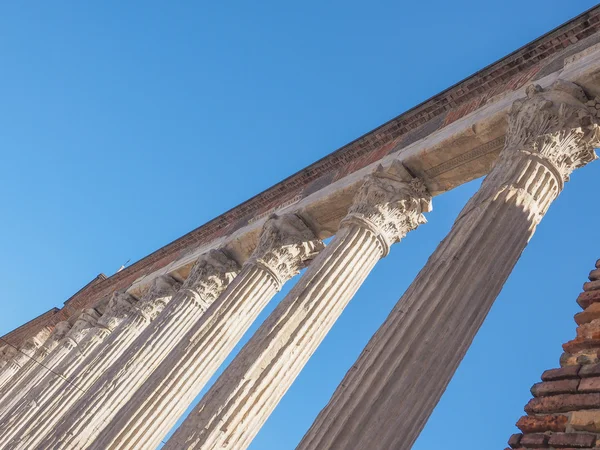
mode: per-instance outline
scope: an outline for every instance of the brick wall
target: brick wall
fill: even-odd
[[[541,381],[531,388],[532,398],[525,407],[526,415],[522,416],[515,425],[522,431],[510,437],[508,443],[511,449],[600,449],[600,259],[596,265],[577,300],[583,311],[575,315],[575,320],[578,326],[575,338],[563,345],[564,352],[560,359],[560,368],[545,371],[541,377]]]

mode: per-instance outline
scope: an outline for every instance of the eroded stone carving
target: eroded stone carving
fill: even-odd
[[[136,307],[135,308],[136,299],[126,292],[122,291],[116,291],[111,297],[103,315],[98,321],[98,325],[105,328],[107,332],[110,332],[116,328],[122,321],[125,317],[135,311]]]
[[[65,341],[70,342],[71,346],[77,346],[78,344],[92,328],[96,326],[101,315],[94,309],[89,309],[85,309],[79,316],[69,331],[65,334]]]
[[[390,246],[399,241],[410,231],[427,222],[423,214],[432,210],[432,198],[422,180],[417,178],[407,178],[407,172],[399,161],[395,161],[389,168],[384,169],[381,165],[368,177],[357,193],[347,216],[341,224],[359,222],[373,231],[382,240],[384,257],[388,252]]]
[[[172,298],[175,292],[181,287],[181,283],[167,275],[163,275],[154,279],[150,288],[143,297],[140,302],[139,309],[139,313],[145,318],[143,319],[151,321],[156,318]]]
[[[548,160],[559,172],[563,181],[568,181],[570,174],[576,169],[596,159],[594,148],[600,144],[600,136],[595,108],[593,112],[585,105],[588,100],[584,91],[574,83],[559,80],[546,90],[537,85],[531,85],[526,89],[527,97],[513,103],[508,119],[507,141],[502,157],[510,157],[515,152],[530,152]]]
[[[280,290],[284,283],[300,272],[314,256],[324,248],[323,242],[316,238],[314,233],[304,222],[301,218],[294,214],[288,214],[280,216],[273,214],[265,223],[258,245],[249,261],[261,266],[272,275]]]

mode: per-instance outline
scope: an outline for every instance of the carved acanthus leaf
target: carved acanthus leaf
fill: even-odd
[[[587,97],[583,90],[574,83],[559,80],[547,89],[543,89],[538,85],[530,85],[526,91],[528,97],[515,101],[509,114],[506,144],[501,157],[508,158],[519,152],[531,152],[549,161],[559,172],[563,181],[568,181],[570,175],[574,170],[596,159],[594,148],[600,145],[600,135],[596,110],[591,111],[586,105]]]
[[[100,326],[105,327],[110,330],[117,326],[125,317],[135,311],[136,307],[135,308],[136,299],[128,293],[123,291],[115,291],[112,295],[101,318],[100,318],[98,322]]]
[[[230,258],[221,250],[212,250],[200,256],[192,268],[190,273],[181,288],[193,291],[198,297],[202,307],[207,308],[221,293],[229,284],[238,273],[239,266],[234,260]]]
[[[80,314],[69,331],[65,334],[65,339],[73,341],[78,344],[88,332],[92,328],[96,326],[100,317],[100,315],[96,310],[92,309],[86,309]]]
[[[325,247],[301,218],[294,214],[287,214],[280,216],[273,214],[265,223],[258,244],[249,261],[260,265],[271,273],[280,288],[284,283],[295,275]]]
[[[389,250],[389,246],[399,241],[410,231],[427,222],[422,213],[431,211],[431,202],[432,198],[422,180],[413,177],[396,161],[390,167],[385,169],[381,165],[371,174],[367,178],[356,194],[344,223],[357,223],[369,227],[384,243],[384,256]]]
[[[142,312],[148,319],[153,320],[161,312],[177,290],[181,287],[181,283],[167,275],[157,277],[153,280],[149,289],[144,295],[140,302],[139,307]]]

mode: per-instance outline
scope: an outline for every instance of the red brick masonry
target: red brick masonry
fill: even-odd
[[[577,300],[583,311],[575,315],[575,320],[578,325],[576,338],[563,345],[564,352],[560,359],[560,368],[545,371],[542,375],[542,381],[534,385],[531,389],[533,397],[524,408],[527,415],[520,418],[516,425],[522,433],[512,435],[508,442],[511,449],[600,449],[600,260],[597,260],[595,269],[589,274],[589,282],[585,283],[583,289]]]

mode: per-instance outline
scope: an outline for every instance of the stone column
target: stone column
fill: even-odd
[[[0,358],[0,370],[4,369],[9,363],[10,360],[16,355],[18,351],[17,348],[13,347],[12,345],[6,344],[0,350],[1,355]]]
[[[39,357],[37,351],[47,339],[51,333],[49,329],[44,329],[34,336],[26,340],[19,348],[13,357],[9,360],[7,364],[0,373],[0,388],[1,388],[14,381],[13,377],[23,368],[30,363],[34,364],[39,361],[35,358]]]
[[[35,378],[35,374],[39,372],[41,376],[45,376],[51,368],[47,366],[53,363],[54,359],[49,357],[52,353],[61,343],[66,336],[71,327],[68,321],[58,322],[55,327],[50,336],[36,352],[34,356],[12,380],[0,390],[0,417],[2,417],[4,411],[10,408],[30,390],[29,380]]]
[[[198,321],[213,302],[225,289],[237,274],[238,265],[221,250],[211,250],[199,258],[182,287],[163,311],[137,338],[117,360],[90,388],[73,406],[38,447],[43,449],[58,448],[65,450],[71,448],[88,448],[86,442],[94,437],[132,396],[185,336],[187,331]],[[28,439],[37,440],[34,428],[27,430]],[[23,444],[13,448],[29,449]]]
[[[62,446],[63,449],[85,448],[94,449],[154,449],[173,426],[230,353],[259,314],[285,282],[298,273],[324,246],[299,216],[292,214],[271,217],[265,224],[257,248],[245,264],[240,274],[184,339],[128,403],[101,432],[95,442],[88,447],[84,444]],[[60,440],[46,442],[48,448]]]
[[[594,147],[599,141],[596,120],[586,106],[587,97],[579,87],[560,80],[547,90],[531,85],[527,90],[527,98],[515,102],[509,114],[505,146],[495,165],[477,192],[460,213],[449,234],[441,243],[346,376],[299,445],[300,450],[344,449],[397,450],[410,449],[441,396],[536,227],[574,169],[585,165],[595,159]]]
[[[422,213],[431,209],[431,198],[421,181],[411,176],[399,162],[395,162],[387,169],[380,168],[368,177],[358,192],[346,218],[342,222],[339,231],[325,250],[316,258],[298,283],[282,301],[227,368],[165,446],[164,449],[245,449],[257,433],[380,258],[386,256],[391,246],[425,221]]]
[[[34,448],[41,439],[52,430],[61,418],[78,399],[111,367],[133,342],[150,324],[154,320],[170,301],[181,284],[169,276],[162,276],[155,279],[151,287],[136,307],[135,311],[127,317],[113,331],[102,345],[89,355],[83,363],[79,365],[69,378],[69,383],[64,383],[60,389],[60,395],[51,396],[43,406],[42,412],[33,417],[27,424],[26,428],[22,426],[19,438],[19,448]]]
[[[86,358],[90,354],[99,346],[127,315],[133,311],[133,304],[136,300],[128,294],[123,292],[116,292],[111,297],[103,314],[91,328],[81,331],[84,335],[68,352],[61,362],[54,367],[28,395],[11,409],[6,415],[0,427],[0,444],[6,444],[3,448],[10,448],[13,444],[8,442],[15,436],[21,436],[26,432],[28,423],[32,417],[41,417],[44,413],[44,406],[55,397],[69,380],[72,375]],[[94,309],[85,311],[99,315]]]
[[[10,403],[3,403],[0,407],[0,446],[7,442],[3,437],[3,431],[13,430],[19,426],[19,414],[17,410],[22,413],[28,410],[31,405],[35,405],[34,399],[43,386],[43,381],[55,376],[52,372],[56,369],[59,365],[73,350],[78,348],[80,344],[85,338],[92,328],[96,325],[100,315],[95,309],[86,309],[78,315],[73,325],[57,347],[50,353],[44,362],[44,367],[39,367],[26,378],[28,379],[22,382],[27,384],[23,391],[26,395],[19,397],[15,396],[10,399]]]

